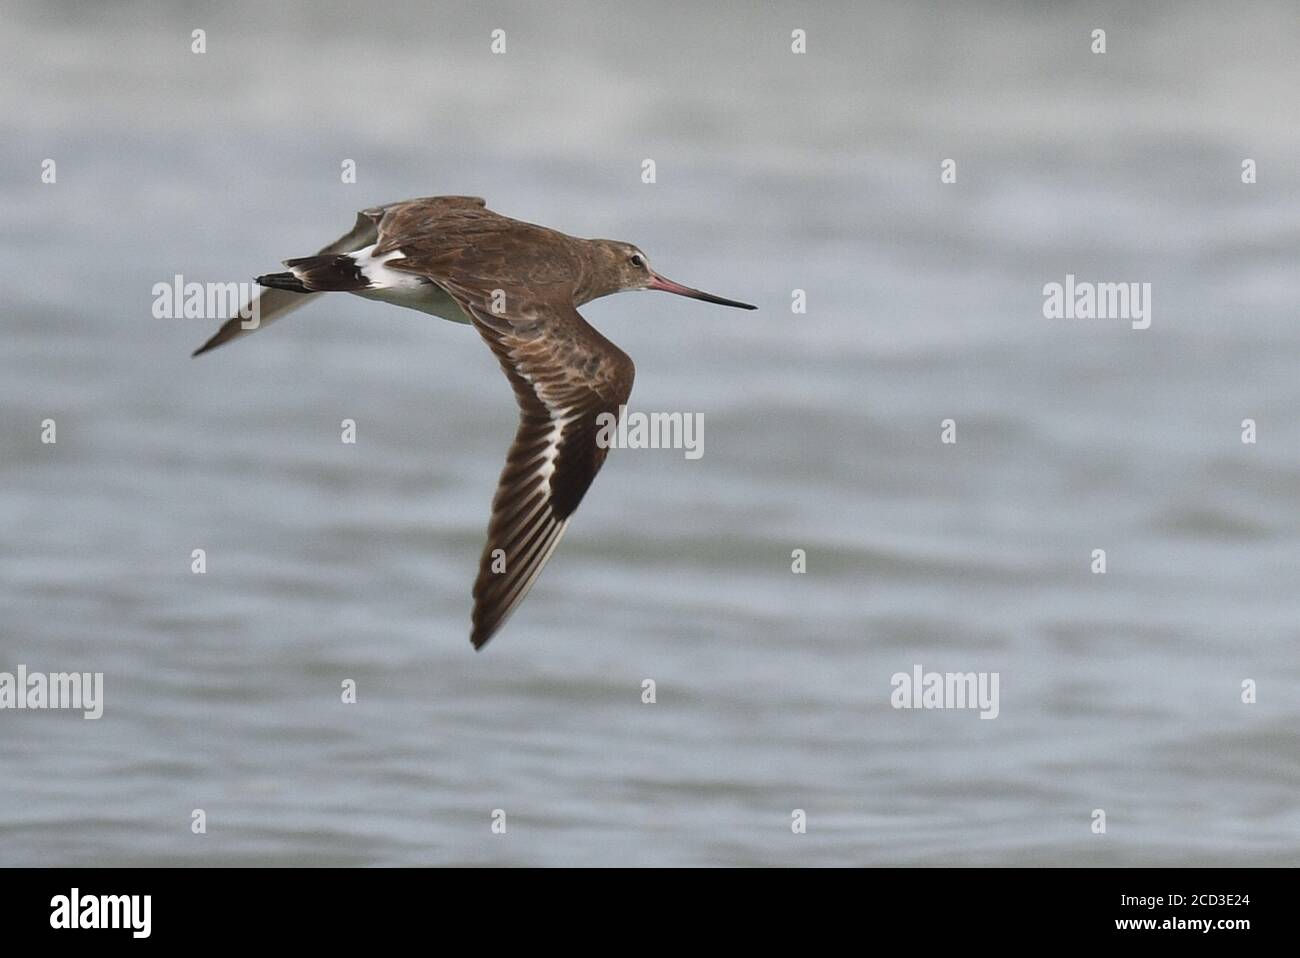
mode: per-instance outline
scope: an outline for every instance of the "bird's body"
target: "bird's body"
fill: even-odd
[[[284,261],[288,271],[257,278],[263,289],[257,308],[260,329],[322,292],[348,292],[474,326],[495,353],[515,393],[522,418],[497,489],[474,595],[472,641],[477,649],[487,642],[528,593],[609,451],[597,442],[597,419],[603,412],[616,416],[630,394],[634,373],[631,359],[583,320],[576,307],[601,296],[630,289],[660,289],[728,305],[755,308],[675,284],[651,271],[643,253],[625,242],[582,239],[496,214],[474,197],[431,197],[361,211],[352,230],[314,256]],[[195,356],[254,330],[236,316],[195,352]]]
[[[387,262],[394,254],[376,254],[377,243],[352,255],[361,271],[372,283],[372,288],[351,291],[362,297],[420,311],[457,323],[471,324],[470,318],[454,299],[439,286],[423,280],[417,275],[388,267]]]

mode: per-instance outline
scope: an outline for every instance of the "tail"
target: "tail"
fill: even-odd
[[[371,286],[371,282],[364,274],[354,258],[346,254],[313,256],[283,261],[290,271],[263,275],[256,278],[256,282],[265,287],[303,293],[364,290]]]

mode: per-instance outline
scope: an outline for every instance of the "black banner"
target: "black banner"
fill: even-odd
[[[46,870],[0,870],[0,914],[7,942],[67,942],[80,946],[145,941],[177,945],[285,940],[326,945],[448,933],[455,927],[552,934],[567,924],[571,934],[584,939],[598,928],[633,938],[681,926],[742,939],[807,924],[821,933],[842,924],[844,932],[863,940],[903,936],[916,942],[1085,941],[1130,939],[1137,944],[1209,942],[1228,949],[1259,933],[1282,930],[1282,910],[1293,894],[1294,875],[1286,870],[1067,869],[675,870],[570,870],[110,869]]]

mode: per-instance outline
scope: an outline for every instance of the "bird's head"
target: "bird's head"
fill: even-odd
[[[618,292],[638,290],[660,290],[717,304],[752,310],[758,308],[749,304],[719,297],[675,282],[660,275],[651,267],[647,256],[634,244],[611,240],[592,240],[594,275],[590,283],[591,294],[588,300]]]

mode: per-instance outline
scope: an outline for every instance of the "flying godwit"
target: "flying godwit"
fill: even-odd
[[[471,641],[478,650],[496,633],[529,592],[609,451],[597,442],[597,417],[603,412],[616,416],[629,397],[635,372],[632,360],[585,321],[576,308],[599,297],[630,290],[661,290],[727,306],[757,308],[681,285],[657,274],[637,246],[618,241],[581,239],[491,212],[481,198],[450,196],[409,200],[361,211],[352,230],[314,256],[283,261],[289,271],[259,276],[258,326],[247,328],[239,315],[230,319],[193,355],[198,355],[270,323],[323,292],[348,292],[474,326],[496,355],[514,391],[522,416],[493,500],[487,538],[473,592]]]

